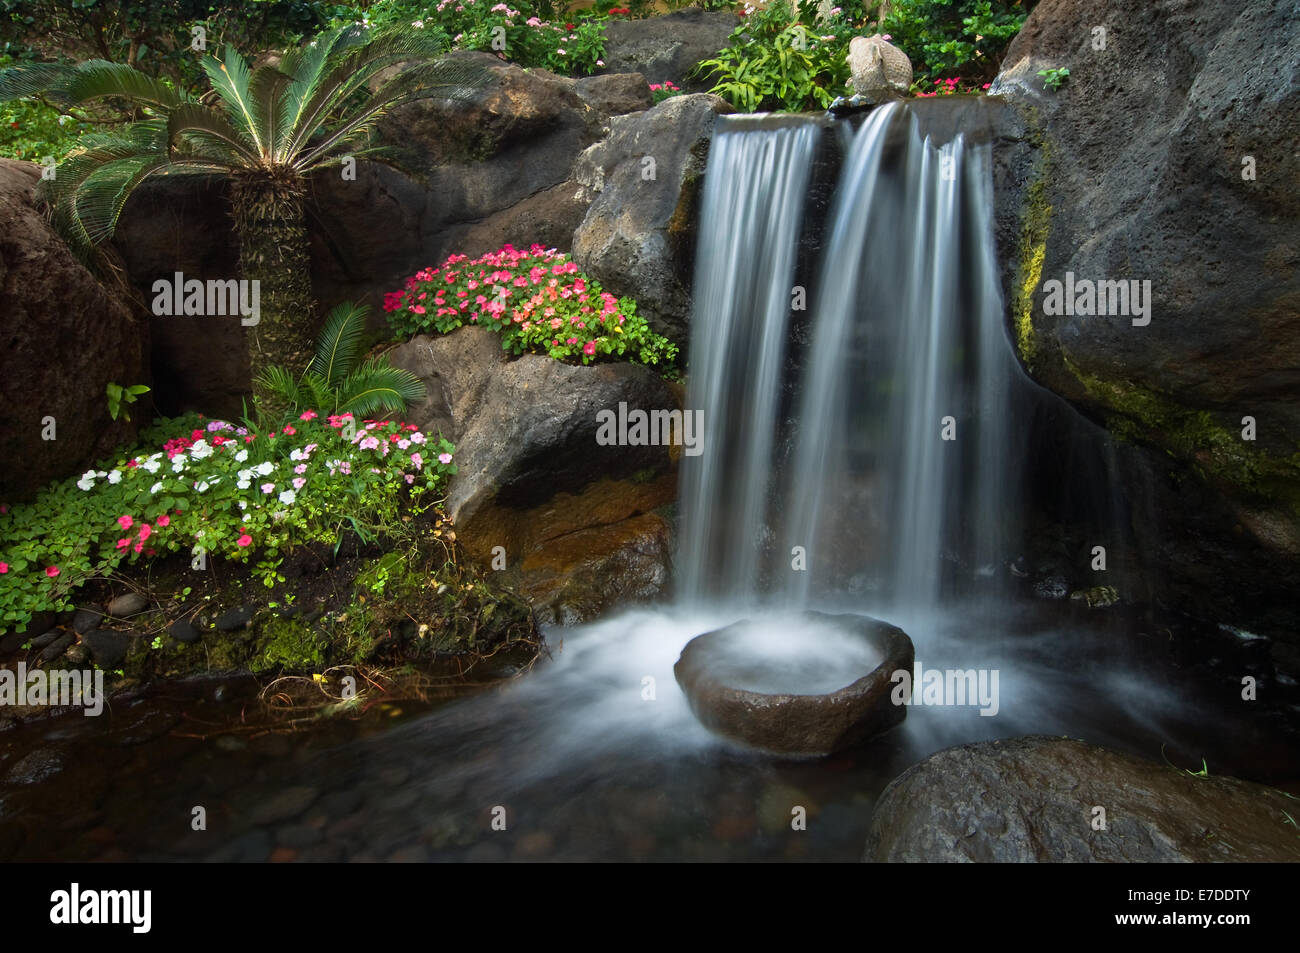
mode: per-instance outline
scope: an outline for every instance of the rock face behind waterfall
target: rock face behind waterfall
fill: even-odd
[[[1295,802],[1277,789],[1231,778],[1201,777],[1074,740],[1035,736],[965,745],[941,751],[907,770],[884,790],[873,813],[864,860],[881,862],[1300,862],[1300,833],[1287,823],[1287,813],[1295,817]],[[1097,807],[1104,808],[1105,829],[1097,829]]]
[[[585,151],[573,170],[576,178],[596,196],[573,237],[573,256],[579,267],[609,287],[637,298],[639,311],[656,330],[683,344],[687,337],[699,191],[716,117],[733,111],[721,98],[707,94],[672,97],[648,111],[610,119],[610,136]]]
[[[1017,103],[1040,144],[1037,168],[999,199],[1018,203],[1023,223],[1018,249],[1003,248],[1020,269],[1006,290],[1020,356],[1032,375],[1129,442],[1118,463],[1143,566],[1158,600],[1208,616],[1230,617],[1294,640],[1300,615],[1300,334],[1300,157],[1293,140],[1300,123],[1300,10],[1292,0],[1208,0],[1190,5],[1178,0],[1043,0],[1012,44],[994,90]],[[1044,282],[1076,280],[1150,282],[1149,317],[1109,314],[1046,314]],[[1070,79],[1055,93],[1044,89],[1038,70],[1068,66]]]

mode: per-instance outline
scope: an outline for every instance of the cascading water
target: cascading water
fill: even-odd
[[[689,407],[704,407],[707,448],[696,467],[683,468],[682,497],[687,518],[681,522],[678,577],[687,600],[721,592],[743,598],[756,592],[762,529],[765,523],[779,392],[784,363],[797,242],[813,155],[821,128],[814,121],[773,117],[725,117],[720,120],[711,148],[703,205],[701,237],[697,258],[696,315],[708,330],[694,335]]]
[[[991,223],[991,176],[988,144],[968,145],[960,134],[940,146],[921,136],[917,118],[908,108],[894,104],[874,110],[851,141],[830,212],[824,257],[809,297],[811,335],[797,387],[789,441],[778,442],[780,395],[791,361],[784,360],[802,195],[779,191],[807,180],[793,165],[811,163],[812,123],[776,130],[728,122],[713,145],[702,216],[689,406],[705,408],[707,446],[701,458],[684,464],[680,574],[685,597],[751,597],[757,588],[795,605],[826,594],[866,593],[891,606],[931,606],[940,600],[944,566],[958,561],[977,572],[1009,560],[1017,465],[1012,446],[1010,389],[1020,374],[1004,330]],[[765,162],[781,170],[763,189],[755,181]]]

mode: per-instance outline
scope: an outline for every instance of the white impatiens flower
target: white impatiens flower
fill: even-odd
[[[78,488],[84,491],[88,491],[93,487],[96,473],[93,469],[85,472],[77,482]]]
[[[121,472],[118,470],[114,470],[108,473],[108,482],[115,485],[121,482],[122,476]]]
[[[237,501],[237,504],[241,510],[246,509],[248,505],[246,501],[241,499]]]
[[[151,458],[140,464],[140,467],[150,474],[155,474],[161,467],[160,463],[156,458]]]
[[[254,471],[261,476],[268,476],[274,471],[274,464],[270,461],[265,461],[257,466]]]
[[[236,462],[241,463],[245,462],[248,457],[248,451],[246,448],[240,450],[236,453],[234,458]]]
[[[295,502],[296,494],[294,490],[290,489],[286,489],[279,494],[278,498],[280,502],[287,505]]]
[[[204,492],[210,488],[210,484],[206,481],[199,481],[195,486],[196,491],[200,493]]]
[[[153,485],[150,489],[150,494],[156,494],[162,490],[164,486],[164,482],[160,481]]]
[[[203,439],[199,439],[189,448],[189,452],[192,458],[196,460],[200,460],[212,455],[215,449]]]
[[[172,458],[172,471],[179,474],[184,468],[186,460],[183,454]]]

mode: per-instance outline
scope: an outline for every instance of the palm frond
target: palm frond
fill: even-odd
[[[42,94],[62,105],[78,105],[102,98],[121,98],[167,111],[189,100],[183,93],[133,67],[103,60],[93,60],[72,66],[53,64],[35,64],[10,68],[0,72],[0,101],[31,95]]]
[[[167,138],[169,149],[179,149],[196,157],[202,157],[231,167],[257,165],[258,157],[250,143],[224,115],[210,108],[195,104],[183,104],[169,114],[167,122]],[[189,152],[196,149],[197,153]]]
[[[223,61],[208,56],[201,61],[215,91],[234,124],[245,132],[259,154],[265,154],[265,147],[259,136],[258,124],[255,118],[249,89],[252,73],[246,61],[233,48],[227,47]]]
[[[315,355],[309,367],[310,372],[320,375],[331,387],[338,386],[354,366],[366,319],[369,310],[368,306],[346,302],[337,306],[327,315],[317,341]]]
[[[299,379],[295,377],[289,369],[279,366],[270,366],[253,381],[256,387],[278,398],[291,407],[297,407],[301,402],[302,396]]]
[[[339,389],[339,404],[337,409],[340,413],[349,411],[358,416],[368,416],[381,412],[400,413],[409,405],[424,399],[426,391],[423,382],[412,373],[406,370],[389,366],[380,359],[370,359],[345,379]]]

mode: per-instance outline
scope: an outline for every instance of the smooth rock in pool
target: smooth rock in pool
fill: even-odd
[[[117,669],[125,659],[130,638],[126,633],[112,630],[96,629],[84,635],[82,641],[89,649],[96,663],[104,669]]]
[[[110,601],[107,607],[108,614],[115,617],[122,618],[137,614],[148,608],[149,602],[144,596],[134,592],[129,592],[117,597]]]
[[[796,672],[804,694],[773,691],[782,666],[763,668],[750,660],[762,658],[766,637],[750,619],[696,637],[685,646],[673,671],[696,717],[712,731],[760,750],[786,754],[823,755],[851,747],[892,728],[906,719],[906,707],[892,703],[892,672],[913,669],[914,651],[910,638],[899,628],[866,616],[807,612],[778,621],[789,628],[785,645],[798,646],[800,637],[838,647],[847,640],[859,650],[871,650],[871,661],[839,666],[821,664],[821,671]],[[746,650],[747,640],[753,643],[752,656]],[[816,693],[807,693],[812,685],[821,686]]]
[[[277,823],[298,815],[308,808],[316,799],[319,793],[318,789],[310,786],[293,786],[284,789],[257,805],[250,813],[250,818],[254,824],[268,825]]]
[[[30,784],[39,783],[52,777],[63,769],[63,760],[57,752],[43,749],[29,753],[12,766],[6,776],[8,782],[18,784]]]
[[[186,644],[191,644],[199,641],[200,634],[193,624],[187,620],[181,619],[172,623],[168,629],[169,634],[177,641]]]
[[[247,607],[240,606],[225,611],[216,619],[215,626],[218,631],[233,631],[245,628],[252,620],[252,610]]]
[[[1285,816],[1296,816],[1296,801],[1275,788],[1227,777],[1195,777],[1187,772],[1067,738],[1030,736],[958,746],[941,751],[908,769],[883,791],[872,816],[863,859],[879,862],[1300,862],[1300,838]],[[1092,828],[1097,806],[1105,808],[1106,830]]]

